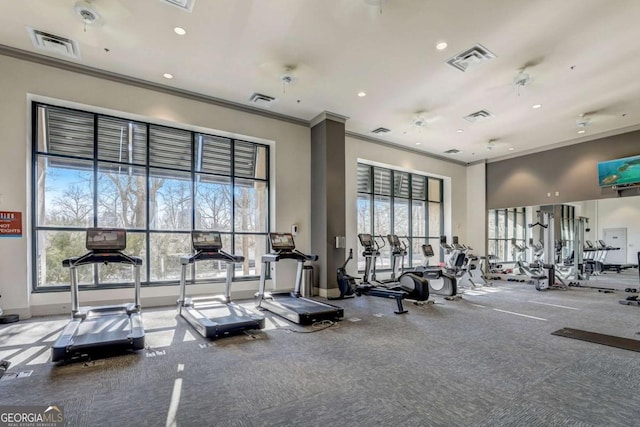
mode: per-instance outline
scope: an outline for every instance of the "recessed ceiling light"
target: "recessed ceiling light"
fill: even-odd
[[[582,134],[585,133],[585,130],[583,129],[577,131],[578,134]]]
[[[440,42],[436,45],[436,49],[441,50],[442,50],[446,49],[448,45],[447,43],[443,41],[444,42]]]
[[[417,145],[421,145],[421,143],[419,142],[414,143]]]
[[[184,28],[180,27],[175,27],[174,30],[175,33],[179,35],[184,35],[186,34],[186,30]]]
[[[540,104],[536,104],[532,106],[533,109],[537,109],[541,108],[542,105]]]
[[[510,147],[509,146],[508,151],[514,151],[514,147]]]
[[[172,74],[168,73],[164,73],[163,76],[164,78],[168,79],[172,79],[174,76]]]
[[[457,129],[456,132],[458,133],[462,133],[465,131],[462,129]]]
[[[357,96],[360,97],[364,97],[366,96],[366,92],[362,91],[358,92]]]

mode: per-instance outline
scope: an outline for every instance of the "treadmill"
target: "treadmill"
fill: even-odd
[[[291,233],[269,233],[272,252],[262,256],[262,269],[260,279],[259,291],[256,295],[256,308],[266,310],[278,315],[292,322],[303,325],[309,325],[319,321],[328,320],[337,321],[344,316],[343,308],[302,297],[300,293],[303,268],[305,261],[318,261],[318,255],[307,255],[295,249],[295,244]],[[293,292],[265,292],[265,281],[270,264],[285,259],[291,259],[297,261],[297,270]]]
[[[124,349],[139,350],[144,348],[144,329],[141,316],[140,293],[140,268],[143,259],[122,253],[126,246],[126,231],[122,229],[88,228],[86,234],[86,248],[90,251],[83,256],[64,259],[62,265],[70,269],[72,318],[52,347],[52,362],[58,362],[95,352],[105,352],[115,349]],[[134,303],[80,308],[77,267],[90,264],[108,264],[110,263],[127,264],[133,266],[135,296]]]
[[[255,313],[230,301],[230,293],[234,264],[244,262],[244,257],[230,254],[222,250],[221,236],[219,232],[209,231],[192,231],[192,244],[196,254],[181,257],[181,263],[180,296],[178,302],[178,313],[204,337],[213,339],[250,329],[263,329],[265,324],[265,317],[261,314]],[[198,298],[197,306],[194,299],[186,297],[186,275],[188,266],[199,261],[226,262],[226,283],[225,294],[208,298]]]

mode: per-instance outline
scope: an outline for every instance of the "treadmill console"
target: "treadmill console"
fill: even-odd
[[[207,252],[212,252],[219,251],[222,247],[222,243],[221,236],[219,232],[211,231],[192,231],[191,235],[192,237],[192,245],[195,250],[201,250]]]
[[[86,249],[95,252],[112,252],[121,251],[126,248],[126,232],[124,229],[90,228],[86,232]]]
[[[291,233],[269,233],[270,243],[273,251],[279,252],[284,251],[293,251],[295,248],[295,244]]]
[[[358,234],[358,237],[362,246],[363,246],[365,250],[369,250],[373,248],[373,239],[371,234]]]
[[[425,257],[432,257],[434,256],[434,252],[432,246],[433,245],[427,244],[426,245],[422,245],[422,247],[423,253]]]

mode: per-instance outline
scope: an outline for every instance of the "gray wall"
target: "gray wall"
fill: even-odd
[[[601,189],[598,182],[597,162],[640,154],[640,130],[623,134],[604,138],[510,159],[487,164],[487,209],[539,205],[556,204],[566,202],[590,200],[618,197],[619,193],[609,188]]]

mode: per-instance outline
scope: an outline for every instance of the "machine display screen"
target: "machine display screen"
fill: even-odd
[[[86,249],[93,251],[120,251],[126,249],[126,231],[122,229],[88,228],[86,234]]]
[[[209,231],[192,231],[192,240],[193,248],[197,250],[218,250],[222,248],[222,243],[221,236],[219,232]]]
[[[274,251],[290,251],[295,249],[295,244],[291,233],[271,233],[269,234],[271,246]]]
[[[433,245],[428,244],[426,245],[422,245],[423,253],[425,257],[432,257],[434,256],[434,252],[432,246]]]
[[[368,248],[373,246],[373,242],[372,235],[370,234],[359,234],[358,236],[361,244],[363,247]]]
[[[401,243],[399,237],[396,235],[388,235],[387,238],[389,242],[390,245],[396,247],[400,247],[401,245]]]

